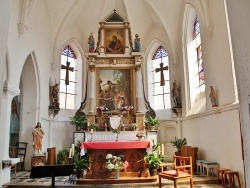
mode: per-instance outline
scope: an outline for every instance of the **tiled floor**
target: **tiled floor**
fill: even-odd
[[[95,188],[138,188],[136,187],[143,188],[154,188],[158,187],[158,181],[156,182],[148,183],[116,184],[94,185],[89,184],[87,185],[80,185],[70,184],[68,175],[67,177],[63,176],[65,177],[56,177],[55,180],[55,187],[59,188],[68,187],[75,187],[80,188],[78,187]],[[44,178],[30,179],[30,172],[25,171],[23,172],[19,172],[17,173],[17,177],[12,176],[11,181],[2,188],[13,187],[17,188],[20,187],[51,187],[51,178]],[[208,177],[201,175],[195,175],[194,178],[194,188],[222,188],[222,186],[221,185],[217,185],[215,179],[217,177]],[[173,185],[172,181],[170,181],[163,179],[163,188],[173,188]],[[181,182],[183,183],[179,184],[178,188],[189,188],[189,184]]]

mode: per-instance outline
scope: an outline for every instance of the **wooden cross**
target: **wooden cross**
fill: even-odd
[[[65,81],[65,85],[69,85],[69,71],[73,72],[74,70],[74,68],[72,67],[70,67],[70,62],[67,61],[67,65],[65,66],[66,65],[61,65],[61,69],[65,69],[66,71]]]
[[[155,69],[156,73],[160,71],[161,73],[161,75],[160,86],[164,86],[165,84],[163,71],[166,70],[168,70],[168,66],[163,67],[163,63],[160,63],[160,68],[157,68]]]

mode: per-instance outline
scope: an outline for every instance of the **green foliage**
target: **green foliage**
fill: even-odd
[[[97,124],[94,123],[90,125],[89,128],[95,130],[97,129],[95,128],[98,128]]]
[[[75,169],[78,170],[85,170],[89,169],[89,163],[90,165],[89,156],[88,158],[87,156],[83,158],[76,161],[75,162]]]
[[[146,163],[147,163],[149,168],[155,168],[159,166],[164,160],[164,157],[162,156],[160,156],[154,153],[149,153],[151,154],[147,154],[147,156],[145,158]]]
[[[177,139],[175,136],[175,140],[169,142],[173,144],[171,145],[177,149],[177,152],[180,152],[181,150],[181,146],[188,144],[187,143],[187,142],[186,138],[181,139]]]
[[[76,115],[72,117],[70,117],[70,122],[71,124],[77,126],[75,127],[80,127],[82,129],[86,128],[87,119],[85,115],[81,116],[83,115]]]
[[[159,119],[158,118],[154,118],[150,116],[151,117],[146,118],[145,123],[149,126],[154,126],[159,123]]]
[[[57,164],[68,164],[68,162],[69,150],[65,148],[63,148],[63,149],[58,151],[57,156]]]
[[[135,123],[134,123],[130,125],[130,127],[133,131],[134,130],[137,128],[137,124]]]
[[[154,140],[152,139],[153,144],[152,148],[153,152],[157,151],[158,149],[161,145],[160,143],[155,144]]]

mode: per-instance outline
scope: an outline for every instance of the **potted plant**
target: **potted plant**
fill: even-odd
[[[133,131],[135,131],[137,127],[137,124],[136,123],[132,123],[130,126],[130,129]]]
[[[69,150],[65,148],[63,148],[63,149],[58,151],[57,156],[57,164],[68,164],[68,162]]]
[[[154,130],[155,125],[159,123],[159,119],[158,118],[154,118],[150,116],[148,118],[147,117],[145,122],[150,130]]]
[[[159,155],[155,153],[149,153],[151,154],[147,154],[145,158],[145,161],[148,166],[150,175],[153,176],[157,174],[157,169],[158,169],[160,164],[164,161],[164,157]]]
[[[180,155],[181,150],[181,146],[183,146],[187,144],[187,142],[186,138],[180,139],[179,139],[175,137],[175,139],[169,142],[173,144],[171,145],[177,149],[177,152],[176,150],[175,155]]]
[[[86,128],[87,124],[87,119],[85,115],[76,115],[72,117],[70,117],[70,122],[71,124],[76,126],[76,130],[84,130]]]
[[[93,123],[89,126],[90,131],[92,128],[95,132],[98,127],[97,124]]]
[[[160,143],[155,143],[153,139],[152,153],[148,153],[144,159],[149,169],[149,172],[151,176],[153,176],[157,174],[157,169],[158,169],[160,164],[164,161],[164,157],[166,156],[159,155],[157,152],[159,147],[160,147]]]
[[[76,175],[78,179],[82,177],[83,177],[84,173],[84,170],[89,170],[89,166],[90,162],[88,156],[87,156],[85,157],[84,157],[80,159],[75,161],[75,167]]]

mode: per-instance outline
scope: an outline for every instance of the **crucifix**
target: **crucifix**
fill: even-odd
[[[65,69],[66,71],[65,81],[65,85],[69,85],[69,71],[73,72],[74,70],[74,68],[72,67],[70,67],[70,62],[67,61],[67,65],[65,66],[66,65],[61,65],[61,69]]]
[[[155,69],[156,73],[158,72],[162,73],[161,74],[160,86],[164,86],[165,84],[163,71],[166,70],[168,70],[168,66],[163,67],[163,63],[160,63],[160,68],[157,68]]]

